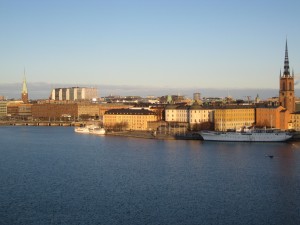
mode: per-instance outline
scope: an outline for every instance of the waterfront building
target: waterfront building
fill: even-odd
[[[280,81],[279,100],[279,104],[285,108],[291,113],[295,111],[295,104],[294,85],[294,72],[290,73],[289,62],[288,53],[287,40],[286,43],[285,51],[284,70],[282,75],[280,70]]]
[[[7,101],[0,101],[0,117],[6,117],[7,115]]]
[[[154,112],[157,116],[157,121],[165,120],[165,106],[157,104],[155,105],[151,105],[149,108],[149,110]]]
[[[195,103],[191,106],[174,105],[170,105],[166,106],[165,111],[165,121],[169,123],[185,124],[189,125],[192,130],[207,129],[211,129],[211,125],[214,121],[214,109],[200,106],[199,104]]]
[[[56,120],[60,120],[61,118],[68,117],[74,119],[78,117],[78,108],[76,103],[71,103],[69,104],[34,104],[32,107],[32,115],[33,119],[45,120],[46,121],[51,120],[55,121]]]
[[[28,118],[32,116],[32,104],[20,104],[18,107],[18,116],[21,118]]]
[[[189,120],[189,123],[193,125],[194,124],[199,124],[203,123],[208,122],[212,123],[214,120],[214,109],[206,108],[203,107],[197,104],[195,104],[189,107],[189,112],[188,116]]]
[[[32,116],[32,104],[24,104],[23,101],[10,101],[8,102],[7,103],[7,116],[11,117],[12,118],[20,118],[24,119]]]
[[[63,101],[68,100],[66,101],[71,101],[90,100],[96,100],[98,97],[98,93],[97,88],[77,87],[73,87],[69,88],[56,88],[52,90],[51,94],[51,98],[52,100]]]
[[[298,112],[295,112],[291,114],[292,128],[293,129],[297,131],[300,131],[300,111],[296,111]]]
[[[175,122],[188,123],[189,121],[188,113],[189,109],[189,107],[188,106],[171,104],[165,107],[165,121],[168,122]]]
[[[263,107],[257,107],[256,110],[256,126],[260,127],[275,128],[279,129],[281,128],[280,113],[285,111],[284,107],[280,106],[265,106]]]
[[[158,121],[157,120],[157,115],[153,112],[149,110],[143,109],[112,109],[110,110],[105,112],[103,119],[103,121],[105,128],[111,129],[128,130],[148,130],[148,122]]]
[[[99,116],[99,104],[77,103],[71,102],[73,103],[51,104],[47,103],[39,104],[34,104],[32,107],[32,116],[34,119],[45,120],[60,120],[66,118],[72,119],[73,120],[77,119],[98,118]]]
[[[227,106],[220,108],[216,108],[214,112],[214,128],[217,132],[218,131],[237,130],[245,126],[252,126],[255,122],[255,111],[254,107],[246,105],[247,106],[241,106],[237,105],[235,106]]]

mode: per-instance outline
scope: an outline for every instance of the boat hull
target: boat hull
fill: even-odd
[[[77,133],[84,133],[88,134],[89,132],[89,128],[83,127],[77,127],[73,130]]]
[[[104,135],[106,132],[104,128],[95,128],[90,130],[90,134],[100,135]]]
[[[283,142],[288,140],[293,137],[289,134],[284,132],[270,133],[264,132],[266,133],[247,133],[227,132],[200,132],[201,135],[205,141],[212,141],[233,142]]]

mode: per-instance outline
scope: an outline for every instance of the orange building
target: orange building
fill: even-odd
[[[284,130],[290,129],[291,116],[289,111],[284,108],[285,107],[279,106],[275,106],[277,107],[268,107],[256,108],[256,126],[260,127],[275,128],[279,129]]]

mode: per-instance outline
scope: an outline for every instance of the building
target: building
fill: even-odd
[[[27,118],[32,116],[32,104],[22,104],[18,106],[18,116],[21,118]]]
[[[260,127],[275,128],[279,129],[281,128],[280,117],[280,112],[285,110],[284,107],[280,106],[270,106],[268,107],[260,107],[256,108],[256,126]]]
[[[80,119],[95,118],[97,119],[99,116],[99,106],[98,104],[76,103],[65,103],[57,104],[43,103],[41,104],[36,104],[32,105],[32,115],[33,119],[46,120],[53,120],[51,121],[63,120],[64,118],[68,118],[74,120]]]
[[[205,108],[197,104],[195,104],[189,107],[189,112],[188,119],[189,117],[189,122],[191,125],[195,124],[199,124],[203,123],[208,122],[212,123],[214,120],[214,111],[213,109]]]
[[[212,129],[212,125],[214,120],[214,109],[200,106],[199,104],[195,103],[191,106],[174,105],[170,105],[166,106],[165,111],[165,121],[169,123],[174,123],[184,125],[185,122],[187,127],[188,126],[189,126],[191,130]]]
[[[63,101],[68,100],[66,101],[71,101],[90,100],[97,99],[98,97],[98,93],[97,88],[77,87],[73,87],[69,88],[56,88],[52,90],[51,94],[51,98],[52,100]]]
[[[193,93],[193,101],[196,102],[200,102],[201,100],[201,94],[199,93]]]
[[[188,111],[189,113],[189,108],[188,106],[171,104],[169,105],[167,105],[165,109],[165,121],[168,122],[173,122],[188,123],[189,121],[189,116]]]
[[[0,117],[6,117],[7,115],[7,101],[0,101]]]
[[[78,117],[78,107],[76,103],[64,104],[49,104],[45,103],[47,104],[34,104],[32,107],[32,115],[33,119],[36,119],[48,121],[53,120],[51,121],[56,121],[66,117],[74,119]]]
[[[255,111],[254,107],[250,106],[241,106],[237,105],[235,106],[228,106],[220,108],[216,108],[214,114],[214,129],[218,131],[237,130],[245,126],[252,126],[255,122]]]
[[[109,129],[130,130],[148,130],[148,122],[158,121],[157,120],[157,115],[153,112],[149,110],[143,109],[113,109],[108,111],[104,113],[103,121],[105,128]]]
[[[285,108],[291,113],[295,111],[295,104],[294,85],[294,71],[291,75],[290,73],[289,64],[288,52],[287,41],[286,42],[285,52],[284,69],[283,73],[282,75],[280,70],[280,81],[279,100],[279,104]]]
[[[291,114],[292,128],[293,129],[297,131],[300,131],[300,111],[296,111],[298,112],[295,112]]]
[[[129,104],[129,105],[121,103],[103,103],[105,104],[100,104],[99,107],[99,115],[102,116],[104,115],[106,111],[108,111],[112,109],[125,109],[132,108],[134,105]]]
[[[7,116],[12,117],[10,118],[21,119],[27,119],[27,118],[32,116],[32,104],[24,104],[23,101],[11,101],[7,102]]]

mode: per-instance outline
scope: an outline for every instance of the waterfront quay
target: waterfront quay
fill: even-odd
[[[0,126],[83,126],[87,123],[85,122],[64,121],[31,121],[13,120],[9,120],[5,121],[0,121]]]
[[[147,139],[168,140],[204,140],[199,134],[199,132],[188,132],[180,134],[178,133],[160,132],[156,132],[143,130],[139,131],[135,130],[115,131],[111,130],[107,130],[105,135],[114,136],[124,137],[137,138]],[[85,126],[91,123],[91,121],[82,121],[78,122],[70,121],[31,121],[10,120],[6,121],[0,121],[0,126],[54,126],[69,127],[73,126],[74,127]],[[291,141],[300,141],[300,132],[294,132]]]

